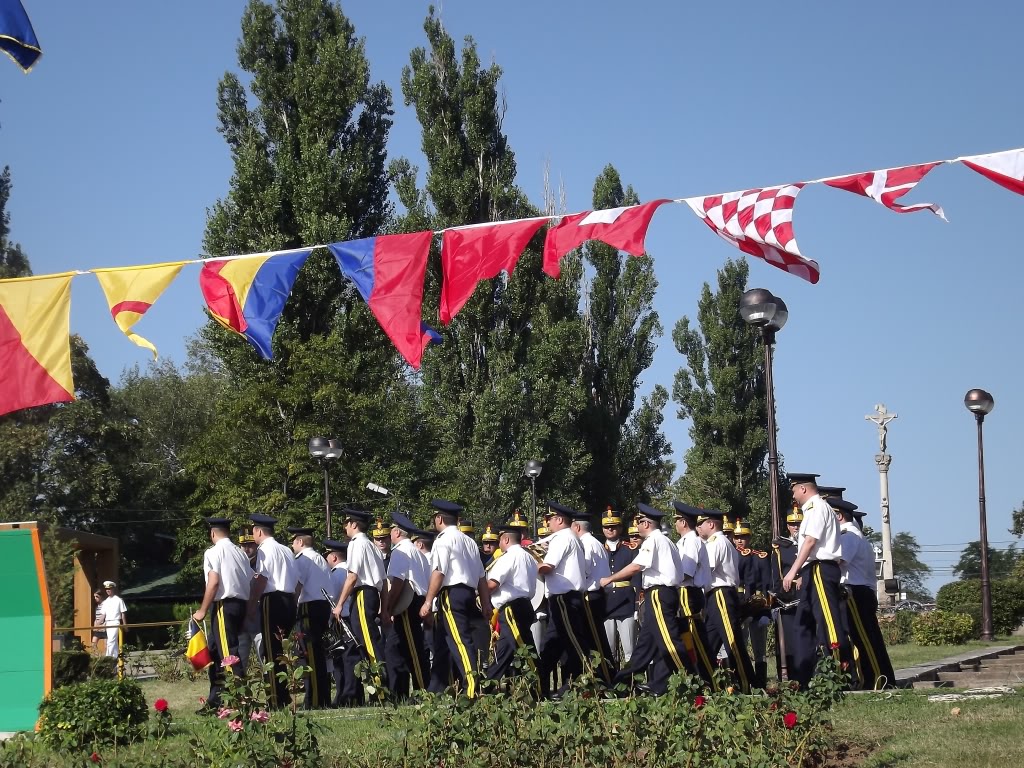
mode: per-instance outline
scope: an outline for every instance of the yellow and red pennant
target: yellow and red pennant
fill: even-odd
[[[0,415],[34,406],[74,400],[71,365],[69,320],[70,316],[70,284],[75,272],[54,275],[0,280]]]
[[[188,261],[170,263],[93,270],[104,292],[112,317],[117,325],[134,344],[152,351],[155,360],[158,352],[153,344],[131,330],[135,324],[155,302]]]

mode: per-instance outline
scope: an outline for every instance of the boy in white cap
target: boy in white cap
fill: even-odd
[[[124,601],[116,594],[117,584],[110,580],[102,582],[106,596],[99,608],[103,615],[103,619],[106,630],[106,645],[105,656],[115,658],[119,657],[119,644],[121,627],[125,624],[126,607]]]

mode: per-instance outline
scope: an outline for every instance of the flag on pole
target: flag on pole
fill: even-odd
[[[195,671],[202,671],[213,663],[212,656],[208,646],[205,631],[194,618],[190,617],[187,633],[187,643],[185,655]]]
[[[70,348],[70,285],[74,272],[54,275],[0,280],[0,415],[34,406],[74,400]]]
[[[42,53],[30,20],[20,0],[0,0],[0,49],[5,53],[26,73],[30,70]]]
[[[964,165],[1003,187],[1018,194],[1024,195],[1024,149],[1015,149],[1002,152],[963,157],[959,159]]]
[[[439,311],[440,321],[447,325],[467,302],[480,281],[495,277],[503,271],[511,274],[523,251],[536,232],[549,220],[546,216],[528,219],[496,223],[486,223],[444,230],[441,258],[443,278]]]
[[[658,207],[672,201],[667,199],[659,199],[643,204],[586,212],[563,217],[557,225],[548,230],[544,250],[544,272],[555,279],[560,275],[560,258],[589,240],[598,240],[634,256],[641,256],[645,253],[644,240],[652,217]]]
[[[792,219],[796,196],[803,187],[803,183],[759,189],[754,189],[700,198],[691,198],[684,200],[694,212],[720,237],[744,252],[814,284],[818,282],[820,275],[818,263],[800,255],[793,229]]]
[[[896,202],[916,186],[926,174],[942,163],[934,162],[930,163],[867,172],[822,180],[825,185],[868,197],[895,212],[904,213],[929,210],[946,221],[942,208],[936,204],[926,203],[903,205]]]
[[[425,273],[433,232],[426,231],[409,234],[386,235],[332,244],[328,247],[336,259],[343,274],[353,282],[360,294],[366,301],[381,327],[407,362],[414,368],[420,369],[423,350],[440,336],[422,324],[422,302]]]
[[[159,297],[187,262],[177,262],[139,266],[93,270],[103,290],[114,321],[124,334],[134,343],[151,351],[155,360],[158,353],[154,345],[146,339],[130,331],[134,325]]]
[[[211,315],[224,327],[241,335],[250,341],[263,359],[272,359],[272,336],[298,273],[313,249],[302,249],[214,260],[205,263],[200,274],[200,287]]]

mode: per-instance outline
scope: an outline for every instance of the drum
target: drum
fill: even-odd
[[[392,608],[392,614],[395,616],[402,614],[409,608],[415,595],[414,589],[410,581],[407,580],[403,582],[403,586]]]

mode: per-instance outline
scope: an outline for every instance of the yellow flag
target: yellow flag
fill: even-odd
[[[158,298],[187,262],[171,263],[93,270],[104,292],[114,321],[133,343],[152,351],[155,360],[158,356],[155,346],[146,339],[130,331],[134,325]]]

